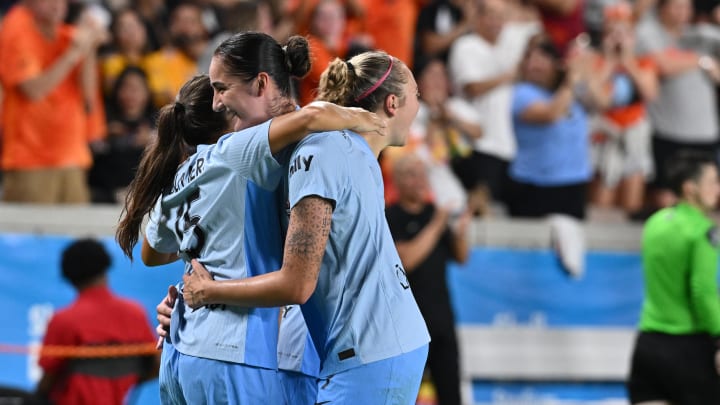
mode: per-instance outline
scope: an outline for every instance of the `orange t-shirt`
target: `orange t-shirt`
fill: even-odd
[[[332,61],[337,57],[344,59],[347,48],[344,42],[339,49],[334,51],[329,49],[320,39],[311,35],[307,37],[310,49],[311,65],[311,69],[307,76],[300,81],[299,91],[300,101],[301,105],[306,105],[314,100],[317,95],[317,90],[321,75],[328,65]]]
[[[413,44],[419,3],[415,0],[362,0],[366,12],[365,31],[372,36],[375,42],[374,47],[398,58],[412,68]]]
[[[182,86],[191,78],[198,73],[198,67],[196,62],[181,51],[171,47],[168,47],[152,53],[145,57],[141,64],[141,68],[147,73],[149,86],[153,94],[153,98],[155,105],[159,108],[168,103],[172,102]]]
[[[27,98],[19,88],[19,84],[38,76],[48,69],[70,46],[74,28],[68,25],[60,26],[54,39],[48,39],[35,28],[34,18],[29,10],[21,5],[16,5],[6,15],[0,30],[0,80],[5,92],[2,108],[3,143],[2,168],[7,169],[27,169],[73,167],[89,168],[92,160],[88,142],[91,138],[102,135],[104,122],[96,117],[87,117],[79,78],[79,65],[64,78],[56,87],[40,100],[33,101]],[[98,104],[94,110],[102,115],[102,106]]]

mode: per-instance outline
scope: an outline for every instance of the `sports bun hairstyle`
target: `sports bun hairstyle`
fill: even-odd
[[[331,62],[321,76],[318,91],[318,100],[331,102],[340,105],[351,107],[360,107],[368,111],[377,111],[383,104],[388,95],[395,94],[400,98],[402,103],[405,98],[403,87],[408,81],[407,70],[399,59],[393,57],[382,51],[368,51],[355,56],[346,62],[338,58]]]

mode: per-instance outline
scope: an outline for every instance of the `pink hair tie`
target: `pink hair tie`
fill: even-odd
[[[392,70],[393,64],[393,57],[389,55],[389,66],[387,70],[381,78],[371,87],[355,99],[356,103],[357,102],[363,99],[380,87],[390,74]]]

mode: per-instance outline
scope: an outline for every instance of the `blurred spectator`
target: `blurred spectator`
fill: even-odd
[[[566,53],[572,42],[579,35],[586,32],[584,14],[586,0],[529,0],[529,3],[537,6],[541,17],[544,28],[559,51],[563,55]]]
[[[42,346],[70,346],[76,348],[91,346],[109,346],[127,344],[154,344],[155,336],[146,316],[145,311],[139,303],[119,297],[112,293],[108,285],[107,272],[111,265],[111,259],[104,247],[96,240],[84,239],[73,242],[63,251],[61,263],[62,275],[79,294],[73,303],[55,313],[49,322]],[[40,353],[39,365],[43,370],[43,375],[38,384],[37,391],[39,395],[47,398],[57,405],[71,405],[99,403],[120,405],[125,403],[125,396],[134,385],[155,377],[158,371],[158,356],[153,355],[95,358],[53,356],[47,349]]]
[[[181,86],[190,78],[198,73],[198,63],[209,43],[208,34],[202,19],[202,8],[192,3],[181,3],[171,12],[169,28],[170,43],[159,50],[148,55],[144,65],[153,95],[154,104],[158,108],[173,101]]]
[[[593,137],[593,153],[597,176],[593,190],[593,203],[602,207],[610,207],[617,203],[629,214],[636,214],[643,208],[646,178],[652,173],[651,130],[645,111],[645,103],[654,99],[658,92],[658,80],[654,62],[650,57],[635,57],[635,39],[632,9],[628,3],[619,3],[606,8],[604,30],[600,52],[593,64],[596,78],[601,87],[597,95],[600,113],[595,122]]]
[[[89,175],[89,182],[92,194],[92,201],[98,203],[118,203],[124,201],[124,191],[133,178],[144,148],[154,134],[155,129],[154,122],[155,109],[153,105],[146,74],[140,68],[131,66],[125,69],[116,81],[107,103],[108,135],[106,139],[92,144],[94,163]]]
[[[416,65],[424,63],[431,59],[438,58],[447,64],[450,48],[455,40],[466,33],[472,32],[476,15],[477,0],[434,0],[421,8],[417,21],[415,35],[414,60]]]
[[[427,324],[431,337],[427,363],[437,393],[438,405],[461,405],[458,344],[455,332],[455,322],[446,281],[446,272],[448,261],[453,260],[463,263],[467,261],[469,253],[467,234],[470,216],[467,211],[452,221],[448,211],[443,207],[436,207],[428,202],[428,181],[424,164],[417,157],[407,155],[395,164],[394,176],[399,195],[398,203],[387,208],[386,213],[388,223],[415,299]]]
[[[441,60],[435,59],[424,65],[418,67],[417,79],[421,97],[419,110],[411,128],[409,145],[417,144],[414,151],[426,165],[431,188],[436,204],[444,207],[456,215],[467,208],[467,194],[460,181],[451,169],[451,159],[464,159],[472,153],[472,143],[474,139],[479,139],[483,134],[482,124],[479,116],[470,103],[459,97],[450,97],[450,87],[445,66]],[[473,207],[470,212],[486,211],[487,207]]]
[[[583,107],[574,95],[574,89],[580,80],[580,65],[572,63],[566,71],[560,52],[548,38],[541,37],[530,44],[520,67],[520,82],[514,86],[512,112],[518,150],[509,172],[511,183],[508,199],[509,215],[521,217],[543,217],[549,214],[564,214],[581,220],[585,218],[586,202],[586,188],[591,175],[589,135],[587,117]]]
[[[208,72],[211,60],[215,50],[224,40],[228,38],[234,33],[244,31],[259,31],[275,37],[275,26],[270,5],[265,0],[256,0],[252,1],[243,1],[227,6],[218,12],[219,21],[219,32],[213,35],[200,58],[198,64],[198,72],[203,73]]]
[[[322,0],[288,0],[284,1],[283,12],[293,23],[293,34],[306,35],[310,33],[313,16],[317,6]],[[341,2],[345,8],[348,34],[355,35],[360,34],[364,28],[365,11],[365,7],[362,0],[342,0]]]
[[[720,69],[717,59],[720,53],[719,41],[712,39],[720,37],[717,30],[708,26],[694,27],[690,25],[692,14],[691,0],[658,0],[657,16],[645,20],[638,28],[638,54],[650,53],[658,68],[661,80],[659,96],[647,106],[654,132],[652,143],[656,174],[654,184],[656,191],[654,205],[661,207],[674,204],[674,197],[668,186],[665,166],[669,157],[679,149],[691,149],[705,151],[718,151],[718,113],[716,85],[720,79]]]
[[[337,58],[346,59],[351,50],[360,48],[369,49],[369,44],[362,44],[362,39],[354,38],[349,35],[346,29],[346,23],[345,8],[342,2],[335,0],[320,0],[312,14],[310,32],[307,37],[310,47],[312,63],[310,71],[306,77],[301,80],[299,88],[299,98],[301,105],[306,105],[314,100],[321,75],[331,61]]]
[[[483,123],[484,135],[474,142],[474,151],[468,158],[455,161],[453,167],[470,194],[471,205],[475,207],[488,206],[489,198],[502,199],[508,163],[514,156],[516,148],[511,119],[512,85],[516,77],[517,65],[521,58],[528,40],[537,30],[537,24],[507,22],[508,12],[507,4],[502,0],[484,0],[478,4],[478,15],[475,21],[474,32],[459,38],[451,47],[448,67],[455,89],[455,94],[471,101]]]
[[[124,9],[117,12],[114,16],[111,27],[111,31],[113,39],[113,44],[110,52],[101,58],[101,69],[103,81],[103,88],[106,95],[113,87],[115,80],[124,69],[129,66],[143,66],[144,60],[149,50],[149,46],[147,38],[147,31],[137,11],[130,9]]]
[[[373,48],[382,50],[406,63],[409,67],[413,67],[413,49],[415,29],[419,8],[417,0],[359,0],[365,10],[364,29],[373,39]]]
[[[4,18],[0,33],[0,81],[6,93],[3,102],[3,147],[2,156],[4,201],[15,202],[56,203],[83,203],[89,201],[86,172],[92,162],[88,142],[104,135],[104,123],[100,119],[103,110],[99,94],[96,55],[97,48],[108,35],[89,14],[83,14],[76,28],[63,23],[67,10],[67,0],[26,0],[12,8]]]
[[[168,24],[169,16],[167,5],[165,0],[132,0],[132,4],[131,8],[137,11],[141,17],[146,29],[148,37],[149,51],[154,51],[158,50],[164,46],[169,42]]]

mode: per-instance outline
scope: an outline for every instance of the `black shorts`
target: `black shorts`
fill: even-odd
[[[655,168],[655,177],[652,185],[654,188],[665,189],[669,188],[667,173],[667,166],[672,159],[679,151],[684,150],[698,151],[704,153],[714,153],[717,157],[718,149],[718,142],[706,143],[684,143],[663,139],[663,135],[654,133],[652,137],[653,160]]]
[[[684,405],[720,405],[720,379],[715,368],[714,359],[716,348],[714,339],[707,335],[671,335],[660,333],[641,332],[637,337],[632,357],[630,376],[627,385],[630,402],[633,404],[651,401],[667,401],[673,404]]]
[[[475,151],[468,156],[463,158],[454,158],[451,163],[452,169],[461,181],[466,190],[471,190],[480,185],[486,186],[489,190],[494,201],[503,201],[508,178],[507,174],[509,162],[491,155]]]
[[[508,187],[506,204],[511,217],[541,218],[551,214],[565,214],[581,220],[585,219],[587,200],[587,183],[579,183],[562,186],[540,186],[519,182],[511,179]]]

